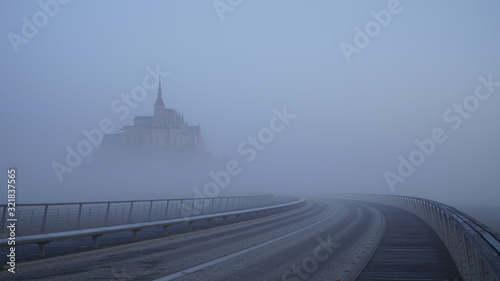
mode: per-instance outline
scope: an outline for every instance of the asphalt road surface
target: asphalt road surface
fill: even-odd
[[[82,253],[18,264],[15,274],[4,272],[0,273],[0,280],[116,280],[232,280],[291,280],[353,280],[376,248],[382,236],[385,225],[384,216],[376,209],[364,204],[347,201],[320,199],[310,199],[305,206],[287,212],[274,215],[193,232]]]

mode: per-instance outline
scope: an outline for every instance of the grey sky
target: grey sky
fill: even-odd
[[[443,118],[444,113],[474,93],[480,75],[500,82],[500,22],[498,1],[399,1],[399,10],[359,54],[353,54],[348,62],[339,45],[343,42],[354,45],[355,27],[363,28],[374,19],[370,12],[386,9],[390,1],[243,1],[220,18],[211,1],[72,1],[59,5],[59,11],[25,43],[13,48],[8,36],[11,32],[22,36],[23,16],[32,22],[35,14],[43,10],[37,1],[3,1],[0,12],[1,96],[1,166],[4,171],[13,166],[19,169],[19,200],[27,202],[52,201],[78,201],[81,195],[100,200],[100,195],[89,186],[72,184],[78,177],[78,167],[60,184],[51,166],[52,161],[64,161],[66,145],[75,147],[84,137],[80,131],[98,128],[100,119],[109,118],[117,128],[131,123],[136,115],[151,115],[156,95],[156,88],[123,120],[110,108],[113,101],[142,83],[147,67],[159,66],[170,75],[162,80],[165,104],[182,112],[190,124],[201,123],[208,150],[216,156],[234,158],[243,163],[243,172],[234,178],[227,193],[272,191],[283,193],[294,191],[391,193],[383,172],[397,173],[399,154],[406,158],[416,147],[413,140],[429,138],[434,128],[442,128],[448,137],[404,182],[396,184],[395,194],[420,196],[447,202],[463,201],[496,205],[500,194],[499,150],[500,86],[489,98],[480,101],[479,107],[455,131]],[[284,108],[297,116],[248,164],[237,150],[238,145],[268,125],[275,109]],[[105,198],[159,197],[159,191],[124,192],[138,187],[112,186]],[[191,186],[184,184],[188,196]],[[161,181],[161,174],[153,177]]]

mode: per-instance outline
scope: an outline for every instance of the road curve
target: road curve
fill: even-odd
[[[156,280],[160,281],[175,280],[267,280],[352,280],[360,270],[377,246],[385,227],[385,219],[379,211],[365,204],[348,201],[321,199],[311,199],[302,207],[288,212],[199,231],[78,254],[21,264],[16,269],[16,274],[5,272],[0,273],[0,280]]]

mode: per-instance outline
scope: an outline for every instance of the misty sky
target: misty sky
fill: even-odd
[[[117,133],[121,126],[131,124],[136,115],[152,115],[156,94],[155,86],[122,121],[112,103],[142,84],[148,68],[155,69],[157,65],[169,76],[162,78],[163,97],[167,107],[175,107],[193,125],[200,122],[208,151],[216,158],[233,159],[242,165],[242,173],[232,178],[226,193],[353,192],[397,194],[423,197],[449,203],[500,205],[500,148],[500,87],[490,83],[491,95],[477,77],[500,82],[500,1],[361,1],[291,1],[219,1],[216,9],[212,1],[39,1],[43,3],[59,3],[49,7],[50,16],[37,1],[3,1],[0,10],[0,71],[1,182],[6,182],[7,168],[16,166],[19,175],[18,200],[28,202],[164,198],[176,194],[192,195],[192,185],[183,182],[161,189],[118,181],[104,190],[78,175],[85,165],[91,165],[89,156],[60,182],[51,165],[54,161],[65,163],[66,145],[75,148],[84,137],[82,130],[96,129],[103,118],[110,119]],[[446,137],[403,182],[397,182],[393,193],[383,173],[389,172],[398,175],[399,155],[406,159],[418,148],[414,141],[428,139],[438,127]],[[249,162],[238,150],[238,145],[268,126],[276,111],[285,108],[294,118]],[[162,183],[166,175],[153,168],[145,176],[151,182]],[[374,15],[392,15],[382,24],[373,25]],[[462,105],[465,99],[472,110],[459,113],[453,104]],[[346,57],[341,47],[342,41],[356,51]],[[43,23],[35,32],[26,27],[26,21]],[[358,34],[367,27],[373,36]],[[480,84],[481,100],[473,95]],[[363,35],[370,41],[357,45]]]

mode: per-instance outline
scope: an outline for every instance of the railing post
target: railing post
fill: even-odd
[[[59,224],[58,218],[59,216],[59,210],[61,209],[57,208],[56,211],[56,215],[54,220],[55,222],[54,221],[55,226],[53,232],[56,232],[57,231],[57,227]]]
[[[132,213],[134,201],[131,201],[129,213],[128,219],[128,223],[131,223],[132,221]]]
[[[168,217],[168,209],[170,200],[167,200],[165,211],[164,215],[164,219],[167,219]]]
[[[48,209],[48,205],[45,205],[43,219],[42,217],[41,233],[44,234],[45,234],[46,229],[46,225]]]
[[[471,280],[472,276],[470,265],[469,256],[469,251],[467,246],[467,242],[464,233],[461,233],[461,237],[463,250],[465,253],[463,253],[463,255],[465,258],[465,268],[466,266],[468,276],[466,277],[464,276],[466,280]],[[462,267],[463,269],[463,266]]]
[[[181,200],[180,203],[179,207],[178,216],[181,217],[182,216],[182,212],[183,204],[184,200]]]
[[[148,221],[151,221],[152,212],[153,200],[152,201],[151,199],[150,204],[148,215]]]
[[[459,246],[458,243],[459,239],[458,238],[458,233],[457,224],[454,222],[452,222],[452,243],[453,245],[452,256],[456,264],[459,265],[462,263],[461,259]]]
[[[210,213],[214,213],[213,212],[215,201],[216,198],[211,198],[210,201],[210,209],[209,207]]]
[[[452,239],[453,239],[452,226],[452,222],[450,217],[448,216],[446,216],[446,223],[445,221],[446,227],[446,245],[451,255],[453,256]]]
[[[424,205],[424,220],[429,226],[429,206],[427,202],[425,202]]]
[[[198,199],[192,199],[191,202],[192,200],[191,209],[191,210],[195,210],[199,212],[199,210],[196,210],[195,207],[195,201]],[[198,215],[200,214],[195,214]]]
[[[442,209],[439,213],[439,232],[438,234],[444,241],[443,236],[445,235],[446,231],[444,219],[445,219],[445,215]]]
[[[78,211],[77,215],[77,219],[76,224],[77,230],[80,230],[81,217],[82,209],[82,202],[81,204],[80,202]]]
[[[208,205],[204,204],[207,202],[205,201],[210,199],[207,198],[202,198],[203,202],[202,200],[202,213],[200,214],[206,214],[208,211]]]
[[[67,210],[67,212],[65,221],[64,225],[67,227],[63,230],[67,230],[67,228],[69,225],[70,209],[69,207]]]
[[[108,202],[107,205],[106,213],[105,218],[104,226],[108,226],[109,217],[110,205],[112,203]]]
[[[120,224],[126,223],[125,222],[125,218],[124,220],[125,214],[125,205],[123,204],[121,204],[121,208],[120,215],[121,213],[120,220]],[[118,211],[114,212],[117,214],[118,214]],[[118,205],[117,208],[118,210]]]

